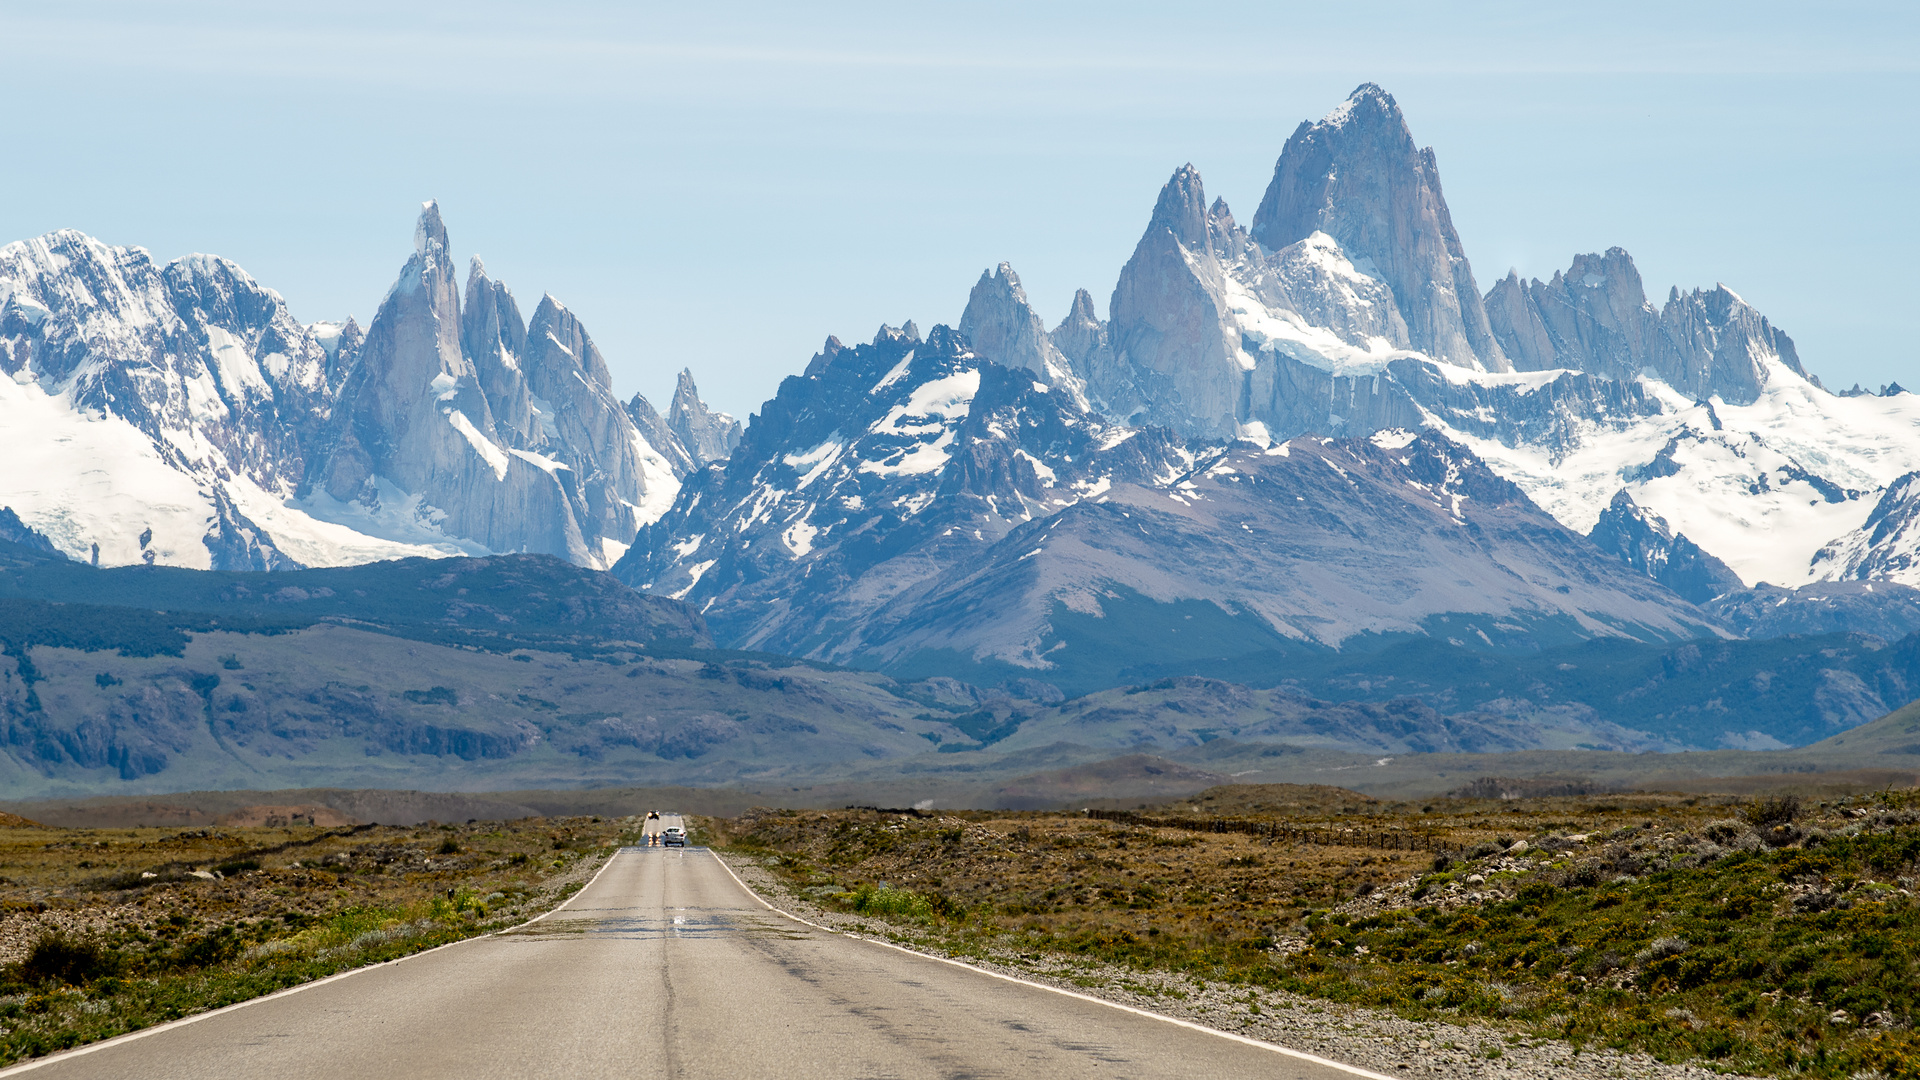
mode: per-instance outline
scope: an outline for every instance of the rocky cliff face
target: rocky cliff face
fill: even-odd
[[[1277,250],[1320,233],[1332,239],[1355,263],[1366,263],[1390,290],[1411,347],[1442,363],[1501,372],[1509,366],[1489,326],[1481,297],[1442,193],[1434,153],[1417,147],[1395,100],[1377,85],[1365,84],[1318,123],[1302,123],[1286,144],[1253,221],[1252,238],[1268,250]]]
[[[1245,379],[1238,359],[1237,336],[1226,305],[1224,273],[1217,257],[1200,175],[1190,164],[1178,169],[1161,191],[1146,230],[1123,269],[1109,304],[1112,321],[1107,330],[1113,351],[1125,360],[1105,381],[1089,386],[1090,394],[1109,401],[1140,401],[1142,410],[1127,419],[1176,425],[1187,430],[1229,436],[1238,433],[1242,417],[1240,386]]]
[[[586,564],[609,567],[625,549],[640,526],[664,513],[680,487],[669,460],[648,442],[612,391],[610,374],[600,353],[575,314],[547,295],[536,309],[528,330],[529,388],[541,438],[534,449],[559,465],[552,472],[571,471],[577,485],[577,513],[584,534],[599,538],[600,548]]]
[[[626,405],[626,411],[643,438],[660,452],[676,480],[682,480],[698,467],[683,444],[654,406],[642,394],[635,394]]]
[[[225,260],[196,254],[157,268],[142,250],[113,248],[71,231],[0,248],[0,369],[12,378],[0,386],[6,450],[22,466],[0,477],[0,496],[76,558],[239,569],[335,564],[430,553],[546,551],[592,567],[611,564],[643,523],[666,510],[688,457],[669,424],[645,434],[612,394],[606,365],[576,316],[548,297],[527,326],[511,292],[473,259],[462,297],[439,208],[429,203],[420,217],[413,254],[364,334],[355,322],[299,325],[280,297]],[[725,453],[731,419],[709,417],[688,381],[677,411],[708,452]]]
[[[683,368],[678,377],[675,391],[666,420],[667,427],[696,467],[725,460],[739,444],[741,437],[741,426],[731,415],[710,411],[700,398],[691,371]]]
[[[1042,381],[1071,396],[1080,406],[1085,407],[1085,379],[1075,370],[1073,362],[1050,338],[1042,320],[1029,303],[1018,278],[1009,264],[1002,262],[994,272],[984,272],[972,290],[957,329],[978,356],[1009,368],[1026,368]],[[1096,319],[1093,334],[1100,333]]]
[[[470,263],[462,315],[462,349],[472,362],[493,415],[493,433],[508,445],[524,449],[532,447],[544,434],[537,425],[523,358],[528,356],[527,326],[511,290],[503,283],[490,280],[481,259],[476,255]]]
[[[1111,345],[1106,324],[1099,319],[1090,294],[1084,289],[1077,289],[1068,313],[1049,335],[1051,341],[1065,357],[1072,371],[1083,377],[1082,391],[1090,395],[1089,405],[1109,417],[1130,417],[1140,412],[1145,404]]]
[[[1358,433],[1418,423],[1418,412],[1402,390],[1382,378],[1393,360],[1417,357],[1388,285],[1364,265],[1352,262],[1330,236],[1319,232],[1271,252],[1252,240],[1221,200],[1208,206],[1199,172],[1186,165],[1163,188],[1152,219],[1115,289],[1107,335],[1114,363],[1089,369],[1088,396],[1104,402],[1141,402],[1133,417],[1205,437],[1287,438],[1301,432]]]

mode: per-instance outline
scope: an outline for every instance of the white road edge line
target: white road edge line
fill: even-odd
[[[619,848],[613,853],[588,882],[559,905],[521,924],[448,943],[391,960],[355,968],[226,1006],[181,1018],[104,1040],[0,1069],[0,1077],[12,1076],[162,1033],[253,1006],[293,995],[354,976],[424,957],[434,953],[530,926],[565,908],[586,891],[614,862],[625,848]]]
[[[889,942],[851,934],[815,923],[774,906],[749,887],[718,854],[708,849],[715,859],[746,893],[769,910],[796,922],[830,933],[961,968],[1000,980],[1092,1003],[1200,1032],[1373,1080],[1401,1080],[1395,1077],[1290,1048],[1279,1044],[1251,1038],[1193,1022],[994,971],[961,961],[911,949]]]

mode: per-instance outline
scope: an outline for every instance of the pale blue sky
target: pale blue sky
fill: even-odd
[[[1288,133],[1370,79],[1396,94],[1420,143],[1435,146],[1448,200],[1483,290],[1510,267],[1545,278],[1577,252],[1626,246],[1657,304],[1671,285],[1729,284],[1795,338],[1807,365],[1831,385],[1920,382],[1910,315],[1920,308],[1915,177],[1920,174],[1920,22],[1911,3],[1326,4],[419,4],[101,3],[0,3],[7,164],[0,169],[0,241],[69,226],[167,258],[198,250],[226,255],[284,294],[301,320],[369,316],[408,253],[419,200],[439,198],[458,254],[480,253],[529,311],[546,290],[578,312],[608,358],[619,390],[665,400],[678,367],[691,365],[709,401],[745,417],[830,334],[865,341],[882,321],[954,322],[980,270],[1009,259],[1050,325],[1084,285],[1102,310],[1163,181],[1187,160],[1248,220]]]

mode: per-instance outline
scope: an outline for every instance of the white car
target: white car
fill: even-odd
[[[661,831],[661,842],[663,846],[686,846],[686,832],[681,826],[670,826]]]

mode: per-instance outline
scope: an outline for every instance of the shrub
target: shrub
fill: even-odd
[[[243,945],[232,926],[223,926],[201,936],[183,941],[173,956],[173,964],[178,967],[197,968],[217,966],[235,958],[240,952]]]
[[[936,917],[956,921],[964,921],[968,914],[967,906],[941,893],[922,894],[911,890],[866,884],[849,893],[841,893],[836,899],[857,913],[881,916],[891,916],[927,921]]]
[[[431,917],[437,921],[456,921],[469,916],[484,918],[488,912],[487,904],[476,891],[467,886],[449,890],[447,898],[435,898],[431,904]]]
[[[1781,825],[1788,825],[1796,819],[1800,809],[1800,801],[1797,795],[1788,794],[1776,797],[1756,800],[1741,809],[1740,814],[1745,821],[1757,829],[1765,830]]]
[[[1656,939],[1634,956],[1634,963],[1641,964],[1682,954],[1690,948],[1689,943],[1680,937],[1667,936]]]
[[[1564,888],[1591,888],[1601,883],[1603,875],[1600,865],[1593,862],[1583,862],[1567,869],[1561,876],[1560,885]]]
[[[43,933],[30,948],[25,958],[17,963],[17,972],[22,981],[37,984],[60,983],[82,986],[96,979],[115,974],[120,970],[119,957],[97,941],[70,936],[58,930],[50,930]]]

